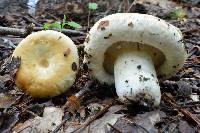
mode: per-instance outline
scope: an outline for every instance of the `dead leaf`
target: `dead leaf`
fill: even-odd
[[[68,108],[67,109],[70,113],[75,114],[75,113],[80,107],[80,102],[78,98],[75,96],[74,95],[70,96],[68,99],[67,97],[68,103]]]
[[[23,123],[16,125],[13,129],[14,132],[27,133],[27,132],[36,133],[41,132],[45,133],[50,132],[53,130],[55,130],[56,127],[61,124],[62,120],[62,118],[64,114],[63,110],[61,108],[51,107],[46,107],[44,110],[43,117],[40,117],[38,116],[33,119],[30,119],[28,120]],[[62,128],[61,130],[57,133],[62,132]]]
[[[93,122],[90,125],[90,132],[93,133],[104,133],[105,131],[105,129],[106,125],[109,129],[111,127],[107,126],[107,122],[108,123],[112,125],[115,124],[115,123],[118,119],[119,118],[123,116],[123,114],[115,114],[115,112],[117,112],[122,109],[123,106],[119,105],[115,105],[115,106],[110,107],[108,112],[101,117],[102,118],[97,119]],[[67,133],[70,132],[74,131],[77,127],[71,124],[69,125],[67,125],[66,128],[65,132]],[[87,127],[83,130],[81,130],[81,133],[88,133],[88,127]]]
[[[192,92],[192,88],[190,84],[184,81],[178,81],[177,83],[178,87],[178,91],[179,95],[181,95],[185,97],[189,97],[190,94],[191,96]]]
[[[8,108],[16,102],[20,97],[18,97],[8,94],[0,93],[0,108],[4,108],[2,109]]]
[[[195,130],[189,126],[189,124],[185,121],[180,121],[179,124],[178,129],[179,127],[179,132],[182,133],[195,133]]]
[[[14,58],[16,57],[10,57],[10,58],[6,60],[2,67],[2,70],[0,70],[0,74],[3,74],[1,73],[6,74],[10,74],[10,75],[13,79],[17,71],[20,66],[21,62],[21,59],[18,57]]]
[[[102,105],[98,103],[90,103],[87,107],[89,110],[90,114],[94,114],[101,110],[102,108],[103,110],[103,105]]]
[[[3,76],[0,75],[0,92],[7,92],[6,88],[7,90],[6,85],[7,84],[8,84],[12,82],[12,79],[11,79],[9,74],[6,74]]]
[[[79,108],[77,112],[79,113],[81,118],[84,119],[86,116],[86,111],[84,106],[83,106]]]
[[[0,132],[2,133],[6,133],[10,132],[13,126],[18,122],[19,118],[19,112],[16,113],[12,115],[4,114],[3,113],[0,117],[1,117],[2,124],[1,122],[0,128]]]
[[[122,132],[132,132],[143,133],[147,133],[146,130],[151,133],[158,133],[158,130],[153,126],[158,122],[164,117],[166,117],[165,113],[160,111],[150,111],[152,112],[147,112],[144,114],[139,114],[135,117],[133,119],[123,118],[118,119],[116,123],[113,126],[120,130]]]

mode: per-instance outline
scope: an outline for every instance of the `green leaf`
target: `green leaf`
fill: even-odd
[[[64,15],[63,22],[64,24],[66,21],[66,15]]]
[[[96,10],[98,7],[97,3],[88,3],[88,8],[92,10]]]
[[[170,17],[173,19],[184,18],[186,15],[187,17],[187,15],[183,9],[177,9],[173,10],[170,14]]]
[[[66,23],[68,25],[74,28],[81,28],[83,27],[79,24],[73,21],[70,21]]]
[[[61,27],[63,29],[66,23],[66,15],[64,15],[64,16]]]
[[[61,30],[61,23],[59,22],[55,22],[52,24],[51,25],[52,28],[56,28]]]
[[[43,26],[44,29],[46,30],[50,28],[51,24],[47,23],[46,22]]]

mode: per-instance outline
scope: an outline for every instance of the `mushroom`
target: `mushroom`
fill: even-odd
[[[174,74],[179,69],[182,67],[186,59],[187,54],[183,43],[182,42],[182,35],[179,29],[161,19],[150,15],[134,13],[117,13],[105,17],[96,22],[89,32],[84,44],[85,46],[85,53],[84,62],[87,63],[89,69],[94,77],[103,83],[111,84],[115,83],[116,92],[122,102],[129,103],[130,100],[136,102],[146,105],[158,106],[161,98],[160,85],[159,87],[158,76],[161,80],[167,78]]]
[[[29,94],[33,97],[45,98],[46,97],[52,97],[60,94],[64,92],[73,84],[75,80],[76,74],[79,64],[79,59],[77,49],[75,45],[71,39],[63,34],[59,32],[51,30],[42,31],[36,32],[31,34],[21,41],[14,51],[12,57],[21,57],[21,63],[15,77],[15,81],[17,86],[24,91]]]

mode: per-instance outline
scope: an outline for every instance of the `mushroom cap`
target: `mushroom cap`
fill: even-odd
[[[21,57],[21,64],[16,74],[15,79],[16,85],[27,93],[34,97],[44,98],[47,97],[52,97],[64,92],[74,83],[78,65],[79,67],[79,61],[77,49],[75,45],[71,39],[60,32],[55,31],[51,30],[42,31],[36,32],[31,34],[21,41],[17,47],[14,51],[12,57]]]
[[[184,46],[182,42],[182,35],[180,30],[176,27],[154,16],[144,14],[132,13],[117,13],[105,17],[96,22],[89,32],[84,43],[86,53],[84,58],[84,62],[88,64],[88,67],[91,71],[92,75],[102,82],[110,84],[114,83],[113,69],[113,65],[115,60],[120,53],[129,50],[143,50],[147,52],[151,56],[155,66],[157,74],[163,79],[168,77],[174,74],[177,70],[181,68],[185,61],[187,57],[187,53]]]

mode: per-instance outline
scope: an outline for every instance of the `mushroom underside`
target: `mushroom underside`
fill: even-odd
[[[155,48],[154,47],[139,43],[131,42],[118,42],[114,44],[109,48],[108,49],[104,55],[105,56],[104,63],[104,69],[109,73],[114,75],[116,91],[119,97],[119,99],[125,103],[128,102],[127,98],[128,99],[138,102],[139,100],[141,104],[153,105],[158,106],[160,102],[160,89],[157,77],[156,71],[156,67],[158,67],[164,62],[165,58],[165,57],[162,52]]]
[[[151,58],[154,64],[154,66],[156,70],[158,69],[160,65],[162,65],[165,60],[165,55],[158,49],[154,47],[150,46],[149,45],[136,42],[120,41],[117,42],[113,44],[108,48],[104,54],[104,59],[103,66],[106,72],[112,75],[114,74],[114,64],[116,60],[118,57],[119,56],[124,53],[138,51],[136,52],[141,51],[147,53]]]

